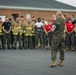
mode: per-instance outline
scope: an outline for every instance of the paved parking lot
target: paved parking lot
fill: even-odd
[[[65,59],[64,64],[66,64],[62,67],[58,66],[58,65],[54,68],[50,68],[49,65],[51,62],[50,55],[51,57],[50,52],[52,51],[48,50],[39,50],[41,49],[37,50],[33,49],[35,50],[26,49],[28,50],[0,50],[0,75],[75,75],[76,73],[76,53],[75,53],[71,51],[65,53]],[[59,61],[59,52],[57,55],[57,64]]]

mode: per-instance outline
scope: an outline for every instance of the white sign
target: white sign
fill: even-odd
[[[5,20],[5,17],[7,16],[0,16],[2,18],[2,22],[6,21]]]
[[[30,14],[26,14],[26,19],[31,18],[31,15]]]

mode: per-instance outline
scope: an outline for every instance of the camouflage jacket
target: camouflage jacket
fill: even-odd
[[[53,34],[55,36],[60,36],[64,35],[65,22],[65,20],[61,18],[59,18],[55,21],[54,26],[55,24],[56,28]]]

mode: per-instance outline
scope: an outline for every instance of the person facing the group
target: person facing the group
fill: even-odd
[[[55,67],[56,65],[56,60],[57,50],[61,51],[60,52],[60,59],[59,66],[63,66],[64,54],[64,47],[65,49],[64,42],[64,37],[63,36],[64,32],[65,22],[63,14],[59,11],[56,13],[56,22],[55,20],[54,25],[57,27],[52,29],[53,35],[53,37],[51,47],[51,54],[52,64],[51,62],[50,67]]]

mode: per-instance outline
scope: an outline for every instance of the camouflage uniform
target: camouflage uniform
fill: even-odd
[[[24,39],[25,37],[24,41],[24,45],[25,49],[28,48],[33,48],[33,42],[32,38],[34,30],[34,25],[31,21],[30,23],[26,22],[25,32],[24,35],[25,36]]]
[[[56,60],[57,49],[58,50],[60,51],[60,60],[64,60],[64,46],[65,48],[64,43],[64,36],[63,38],[64,32],[65,23],[64,19],[59,18],[55,21],[54,25],[56,25],[56,28],[54,33],[53,34],[52,42],[51,47],[51,51],[52,49],[51,54],[51,58],[52,60]]]
[[[16,49],[17,47],[17,40],[19,44],[19,48],[22,49],[22,33],[23,31],[21,27],[21,21],[13,21],[13,29],[12,29],[14,37],[13,48]]]

